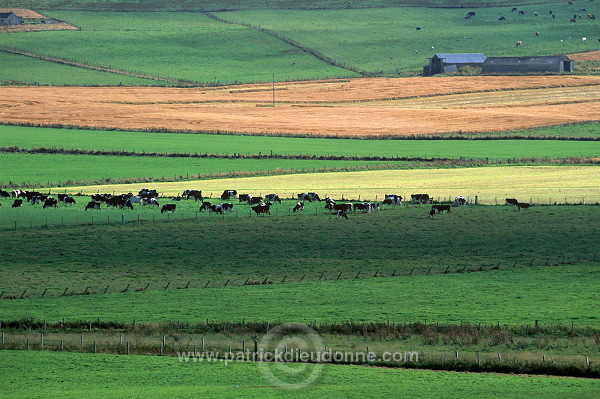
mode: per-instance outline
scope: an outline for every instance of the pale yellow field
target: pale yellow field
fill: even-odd
[[[525,167],[496,167],[445,169],[425,169],[306,174],[180,182],[74,187],[67,188],[67,192],[90,194],[101,192],[120,193],[137,192],[143,187],[154,188],[164,196],[174,196],[186,189],[200,189],[205,196],[217,197],[226,189],[235,189],[240,193],[249,193],[257,195],[276,193],[285,198],[295,197],[297,193],[313,191],[324,197],[369,200],[382,200],[385,193],[393,193],[406,197],[418,193],[425,193],[441,199],[463,195],[472,199],[477,196],[480,203],[493,204],[497,201],[502,203],[506,197],[513,197],[525,202],[543,203],[554,202],[580,202],[583,198],[585,203],[600,202],[600,168],[591,166],[530,166]],[[55,192],[65,190],[53,188]]]

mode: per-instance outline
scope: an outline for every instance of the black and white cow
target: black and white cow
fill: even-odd
[[[253,206],[252,208],[255,212],[257,215],[264,214],[262,215],[269,214],[270,214],[270,204],[259,204],[261,205]]]
[[[435,213],[450,212],[451,208],[451,206],[449,205],[434,205],[433,204],[432,209]]]
[[[223,211],[227,211],[232,212],[234,204],[232,203],[223,203],[219,205],[222,207]]]
[[[302,211],[304,211],[304,203],[302,202],[297,202],[294,208],[293,207],[293,212]]]
[[[139,191],[138,196],[139,196],[143,198],[156,198],[158,197],[158,193],[155,189],[151,189],[143,188]]]
[[[15,199],[12,205],[12,208],[21,207],[23,203],[23,199]]]
[[[425,204],[430,203],[430,198],[428,194],[412,194],[411,197],[411,202],[418,202],[422,204]]]
[[[43,208],[52,207],[57,208],[57,204],[58,202],[55,198],[51,197],[48,197],[44,202]]]
[[[161,214],[165,212],[175,212],[176,208],[176,204],[166,204],[162,206],[161,210]]]
[[[271,202],[276,202],[281,203],[281,199],[279,198],[278,194],[268,194],[266,195],[265,196],[265,200]]]
[[[63,199],[63,203],[66,205],[71,205],[76,204],[75,198],[68,196]]]
[[[342,204],[334,204],[332,210],[336,212],[341,211],[342,211],[345,213],[352,211],[353,207],[353,204],[351,203],[344,203]]]
[[[250,197],[248,200],[248,204],[250,205],[254,205],[261,204],[263,201],[263,197],[258,196],[254,197],[255,196],[250,196]]]
[[[212,205],[211,202],[205,202],[207,201],[203,202],[199,209],[199,212],[203,212],[201,211],[205,210],[209,211]]]
[[[143,206],[149,205],[152,206],[160,206],[160,205],[157,199],[152,197],[153,198],[142,198],[142,202],[141,202]]]
[[[224,200],[235,199],[237,195],[237,191],[235,190],[224,190],[223,194],[221,195],[221,199]]]
[[[0,191],[0,198],[9,198],[10,196],[10,195],[7,191],[1,190]]]
[[[363,203],[355,203],[353,206],[354,211],[355,213],[358,209],[361,213],[362,212],[370,213],[372,209],[372,204],[370,203],[365,203],[367,202]]]
[[[182,193],[182,197],[185,197],[186,201],[188,199],[190,199],[190,197],[195,199],[195,201],[202,201],[203,199],[203,197],[200,190],[186,190]]]
[[[321,200],[318,194],[313,192],[308,192],[310,193],[301,193],[297,195],[298,200],[305,201],[313,202],[314,201],[321,201]]]
[[[385,198],[382,202],[383,204],[388,205],[402,205],[402,196],[401,196],[394,194],[385,194]]]
[[[340,209],[336,212],[338,220],[343,218],[348,219],[347,213],[346,210]]]
[[[466,200],[464,196],[460,195],[457,195],[455,199],[454,204],[458,206],[465,206],[466,204]]]
[[[93,201],[89,201],[85,208],[86,212],[88,209],[92,209],[99,210],[101,209],[101,202]]]
[[[250,199],[254,196],[251,194],[240,194],[238,197],[240,203],[244,202],[248,202],[249,204]]]

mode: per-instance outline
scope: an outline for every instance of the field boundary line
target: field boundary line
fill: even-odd
[[[101,65],[94,65],[84,62],[75,61],[60,57],[35,53],[20,49],[3,46],[0,46],[0,51],[11,54],[24,56],[50,62],[91,70],[111,73],[146,79],[167,82],[175,85],[196,86],[200,86],[201,82],[197,82],[174,78],[157,76],[141,72],[134,72]]]
[[[278,39],[311,55],[331,65],[332,66],[342,68],[359,74],[363,77],[372,76],[378,76],[380,74],[368,72],[341,62],[335,59],[325,55],[316,50],[305,46],[298,42],[272,30],[246,23],[230,21],[217,16],[210,12],[203,12],[204,15],[218,22],[234,25],[242,26],[260,31],[261,32]]]

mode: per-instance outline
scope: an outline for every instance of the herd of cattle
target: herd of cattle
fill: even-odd
[[[85,210],[100,210],[104,204],[105,208],[134,209],[134,204],[140,204],[144,206],[160,208],[161,213],[176,211],[178,201],[191,199],[202,202],[198,212],[206,211],[210,213],[222,214],[233,211],[234,202],[223,202],[216,204],[206,201],[200,190],[185,190],[180,196],[169,198],[160,198],[172,201],[160,207],[159,194],[156,190],[143,188],[135,195],[131,193],[115,195],[111,194],[93,194],[86,205]],[[325,201],[325,208],[339,218],[348,219],[347,213],[352,212],[370,213],[380,210],[381,206],[401,206],[403,197],[395,194],[386,194],[383,202],[337,202],[329,196],[323,199],[315,192],[297,194],[296,202],[292,212],[300,212],[304,211],[305,202],[315,202]],[[76,204],[76,199],[66,194],[57,194],[57,198],[35,191],[17,190],[10,192],[0,190],[0,198],[14,198],[12,208],[22,207],[25,201],[33,205],[41,203],[43,208],[57,208],[59,203],[70,206]],[[282,202],[278,194],[268,194],[263,197],[250,194],[238,194],[236,190],[225,190],[219,198],[223,201],[239,200],[239,204],[248,204],[257,215],[270,215],[273,204]],[[452,204],[434,204],[432,198],[427,194],[411,194],[410,203],[417,204],[433,204],[428,216],[432,219],[436,214],[450,212],[451,206],[463,206],[468,204],[464,196],[457,196]],[[533,205],[529,203],[523,203],[511,198],[506,198],[506,205],[513,205],[519,209],[527,209]]]

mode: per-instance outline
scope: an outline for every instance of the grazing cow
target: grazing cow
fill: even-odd
[[[380,209],[380,204],[377,202],[373,203],[369,203],[371,207],[372,211],[379,211]]]
[[[499,19],[497,20],[501,21],[505,21],[507,19],[503,16],[501,16],[497,18]]]
[[[585,12],[588,11],[584,8],[579,8],[579,11],[581,12]]]
[[[585,44],[587,40],[586,37],[582,37],[582,39],[581,39],[583,44]]]
[[[208,210],[209,210],[209,213],[214,213],[223,214],[223,209],[222,205],[211,205]]]
[[[460,195],[458,196],[456,196],[455,199],[454,204],[456,204],[458,206],[465,206],[466,204],[466,200],[464,196]]]
[[[186,190],[182,193],[182,197],[185,197],[186,200],[190,199],[190,197],[195,199],[195,201],[202,201],[203,199],[203,197],[200,190]]]
[[[75,199],[72,197],[68,196],[64,198],[62,202],[66,205],[72,205],[76,203]]]
[[[536,36],[539,36],[540,32],[538,31],[535,32]]]
[[[210,207],[213,205],[209,202],[203,202],[199,209],[200,213],[201,212],[204,210],[210,210]]]
[[[402,196],[397,195],[393,194],[385,194],[385,198],[382,202],[383,204],[390,205],[402,205]]]
[[[232,203],[223,203],[219,205],[222,207],[223,211],[227,211],[232,212],[234,204]]]
[[[252,194],[240,194],[238,198],[240,203],[244,202],[248,202],[253,196]]]
[[[161,206],[156,198],[143,198],[142,200],[142,204],[143,206],[150,205]]]
[[[142,188],[139,192],[138,194],[140,197],[147,198],[157,198],[158,196],[158,194],[156,190],[154,189],[149,190],[151,189]]]
[[[293,212],[300,211],[304,211],[304,203],[302,202],[297,202],[297,203],[293,209]]]
[[[265,200],[271,202],[276,202],[281,203],[281,199],[279,198],[278,194],[268,194],[266,195],[265,196]]]
[[[358,210],[362,212],[370,213],[372,209],[372,204],[370,203],[355,203],[353,206],[355,212]]]
[[[520,209],[527,209],[535,205],[528,203],[522,203],[518,202],[516,205],[518,211],[520,211]]]
[[[519,13],[517,14],[521,15],[525,15],[525,11],[523,10],[521,10],[517,12]]]
[[[314,201],[321,201],[321,200],[318,194],[313,192],[308,192],[310,193],[301,193],[297,195],[298,200],[305,201],[313,202]]]
[[[417,31],[423,29],[420,27],[416,27],[416,29]]]
[[[107,206],[112,207],[123,207],[125,203],[125,201],[129,201],[127,195],[123,194],[124,195],[113,196],[107,199],[106,202]],[[94,199],[93,196],[92,199]]]
[[[23,203],[23,200],[21,199],[15,199],[12,205],[12,208],[21,207]]]
[[[346,210],[339,209],[338,211],[337,209],[337,218],[339,219],[343,218],[348,219],[347,213]]]
[[[430,198],[428,194],[412,194],[411,197],[411,202],[417,202],[426,204],[430,202]]]
[[[429,213],[429,218],[432,219],[433,219],[436,213],[436,210],[432,209],[431,209]]]
[[[161,210],[161,214],[165,212],[175,212],[176,208],[176,204],[166,204],[162,206]]]
[[[348,212],[353,210],[353,204],[349,203],[346,203],[342,204],[334,204],[332,209],[330,209],[337,212],[338,211]]]
[[[248,204],[251,205],[259,204],[263,202],[263,197],[253,197],[253,196],[248,200]]]
[[[435,211],[435,213],[450,212],[451,210],[451,206],[449,205],[433,205],[432,208],[433,211]]]
[[[514,6],[511,10],[511,12],[513,12],[517,11],[517,8],[515,7]]]
[[[46,199],[41,196],[33,196],[29,198],[29,201],[32,205],[39,204]]]
[[[595,15],[591,14],[588,14],[588,18],[591,20],[595,20],[596,19]]]
[[[140,196],[134,196],[132,195],[129,199],[132,204],[135,203],[142,203],[142,197]],[[149,198],[151,198],[150,196]],[[146,199],[145,197],[144,199]]]
[[[237,195],[237,191],[235,190],[224,190],[223,194],[221,195],[221,199],[224,200],[235,199]]]
[[[261,205],[253,206],[252,208],[255,212],[257,215],[264,214],[262,215],[269,214],[270,214],[270,204],[259,204]]]
[[[0,198],[9,198],[10,196],[10,195],[7,191],[1,190],[0,191]]]
[[[100,210],[101,208],[101,202],[93,201],[89,201],[85,208],[86,212],[89,209],[93,209]]]
[[[48,207],[52,207],[57,208],[57,204],[58,202],[55,198],[49,197],[45,200],[43,207],[44,209]]]
[[[573,19],[570,19],[571,24],[572,23],[576,23],[577,22],[576,18],[571,18]]]
[[[516,44],[515,48],[516,47],[521,46],[522,45],[522,41],[517,41]]]
[[[519,203],[517,199],[511,198],[506,198],[505,205],[510,205],[514,206],[518,204]]]
[[[467,13],[467,16],[471,17],[476,15],[476,13],[472,11],[471,11]]]
[[[110,194],[107,193],[103,194],[95,194],[91,196],[91,198],[93,201],[100,202],[108,202],[108,200],[113,196]]]

